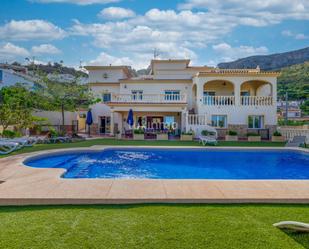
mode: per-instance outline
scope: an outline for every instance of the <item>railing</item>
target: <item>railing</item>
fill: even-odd
[[[113,94],[110,102],[127,103],[176,103],[186,103],[187,101],[186,95],[178,94]]]
[[[273,97],[271,96],[241,96],[241,105],[250,106],[268,106],[273,105]]]
[[[309,129],[295,129],[291,128],[279,127],[278,129],[283,136],[289,141],[293,140],[294,136],[302,136],[306,137],[306,142],[309,143]]]
[[[189,114],[188,117],[188,125],[194,125],[192,126],[201,125],[207,125],[207,120],[206,115],[193,114]]]
[[[204,96],[203,99],[203,104],[205,105],[222,106],[230,106],[235,104],[235,97],[233,96]]]

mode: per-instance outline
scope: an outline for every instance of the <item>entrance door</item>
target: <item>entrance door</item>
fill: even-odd
[[[147,117],[147,128],[151,128],[155,130],[162,130],[164,128],[163,117],[161,116],[157,117]]]
[[[102,116],[104,117],[100,117],[100,134],[109,134],[110,132],[110,117],[108,116]]]

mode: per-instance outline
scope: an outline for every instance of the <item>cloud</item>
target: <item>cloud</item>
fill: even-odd
[[[249,1],[245,0],[227,0],[223,1],[219,0],[186,0],[186,2],[178,5],[178,8],[182,10],[202,9],[212,13],[216,13],[219,15],[228,15],[240,18],[240,22],[244,25],[257,26],[264,26],[281,22],[283,20],[289,19],[298,20],[309,20],[309,2],[306,0],[292,0],[294,1],[286,0],[253,0]]]
[[[30,0],[30,2],[45,3],[67,3],[80,5],[84,5],[101,4],[106,4],[119,2],[122,0]]]
[[[152,9],[145,13],[143,16],[139,15],[132,18],[120,21],[111,21],[103,23],[92,23],[90,24],[82,23],[76,20],[69,32],[71,35],[93,37],[93,43],[96,47],[103,48],[105,52],[112,53],[115,51],[121,51],[125,56],[129,54],[135,58],[139,54],[143,54],[152,55],[149,59],[153,56],[153,49],[159,50],[160,58],[197,58],[197,54],[193,50],[207,47],[207,43],[215,42],[219,38],[228,33],[235,27],[234,20],[226,17],[222,20],[215,15],[203,12],[195,13],[191,11],[184,11],[178,12],[171,10],[165,10]]]
[[[225,61],[223,62],[232,61],[241,58],[250,56],[255,55],[261,55],[269,53],[267,48],[263,46],[259,47],[246,46],[242,45],[238,47],[233,47],[230,45],[226,43],[218,43],[220,44],[213,45],[212,48],[219,57],[220,62]]]
[[[130,9],[128,9],[117,7],[110,7],[102,10],[98,15],[100,17],[104,19],[119,19],[130,18],[135,16],[135,12]]]
[[[15,58],[29,56],[29,53],[25,48],[17,46],[9,42],[7,43],[3,43],[5,44],[0,45],[0,58],[3,59],[7,60],[11,60]]]
[[[113,65],[117,66],[122,65],[133,65],[133,61],[130,58],[126,57],[118,57],[112,56],[106,53],[103,52],[99,54],[99,56],[95,59],[90,61],[89,64],[92,65]]]
[[[42,44],[38,46],[33,46],[31,50],[32,50],[33,53],[37,55],[40,54],[58,54],[62,52],[59,49],[53,45],[49,44]]]
[[[34,39],[41,40],[55,40],[64,38],[66,36],[66,32],[62,29],[49,22],[42,20],[33,20],[17,21],[13,20],[0,27],[0,38],[6,40],[30,40]]]
[[[288,37],[292,37],[297,40],[300,40],[309,39],[309,36],[306,35],[302,33],[295,33],[289,30],[285,30],[281,32],[282,35]]]

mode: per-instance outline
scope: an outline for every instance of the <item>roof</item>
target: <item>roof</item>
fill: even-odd
[[[128,66],[120,65],[122,66],[111,66],[113,65],[107,66],[94,66],[88,65],[90,66],[85,66],[85,69],[90,70],[118,70],[120,69],[124,71],[128,78],[131,78],[132,76],[131,72],[130,71]]]
[[[224,69],[212,68],[214,69],[210,69],[197,73],[196,77],[201,76],[222,76],[220,75],[229,76],[241,75],[260,76],[265,76],[276,77],[280,76],[280,73],[278,72],[274,72],[262,71],[259,69]]]

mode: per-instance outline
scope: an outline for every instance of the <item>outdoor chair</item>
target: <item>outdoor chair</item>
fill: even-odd
[[[19,148],[19,144],[17,143],[5,141],[0,141],[0,155],[5,155],[10,153],[18,149]]]
[[[208,144],[215,145],[217,145],[217,141],[215,137],[205,136],[201,136],[203,135],[199,136],[199,143],[203,143],[201,144],[204,145],[204,146]]]

